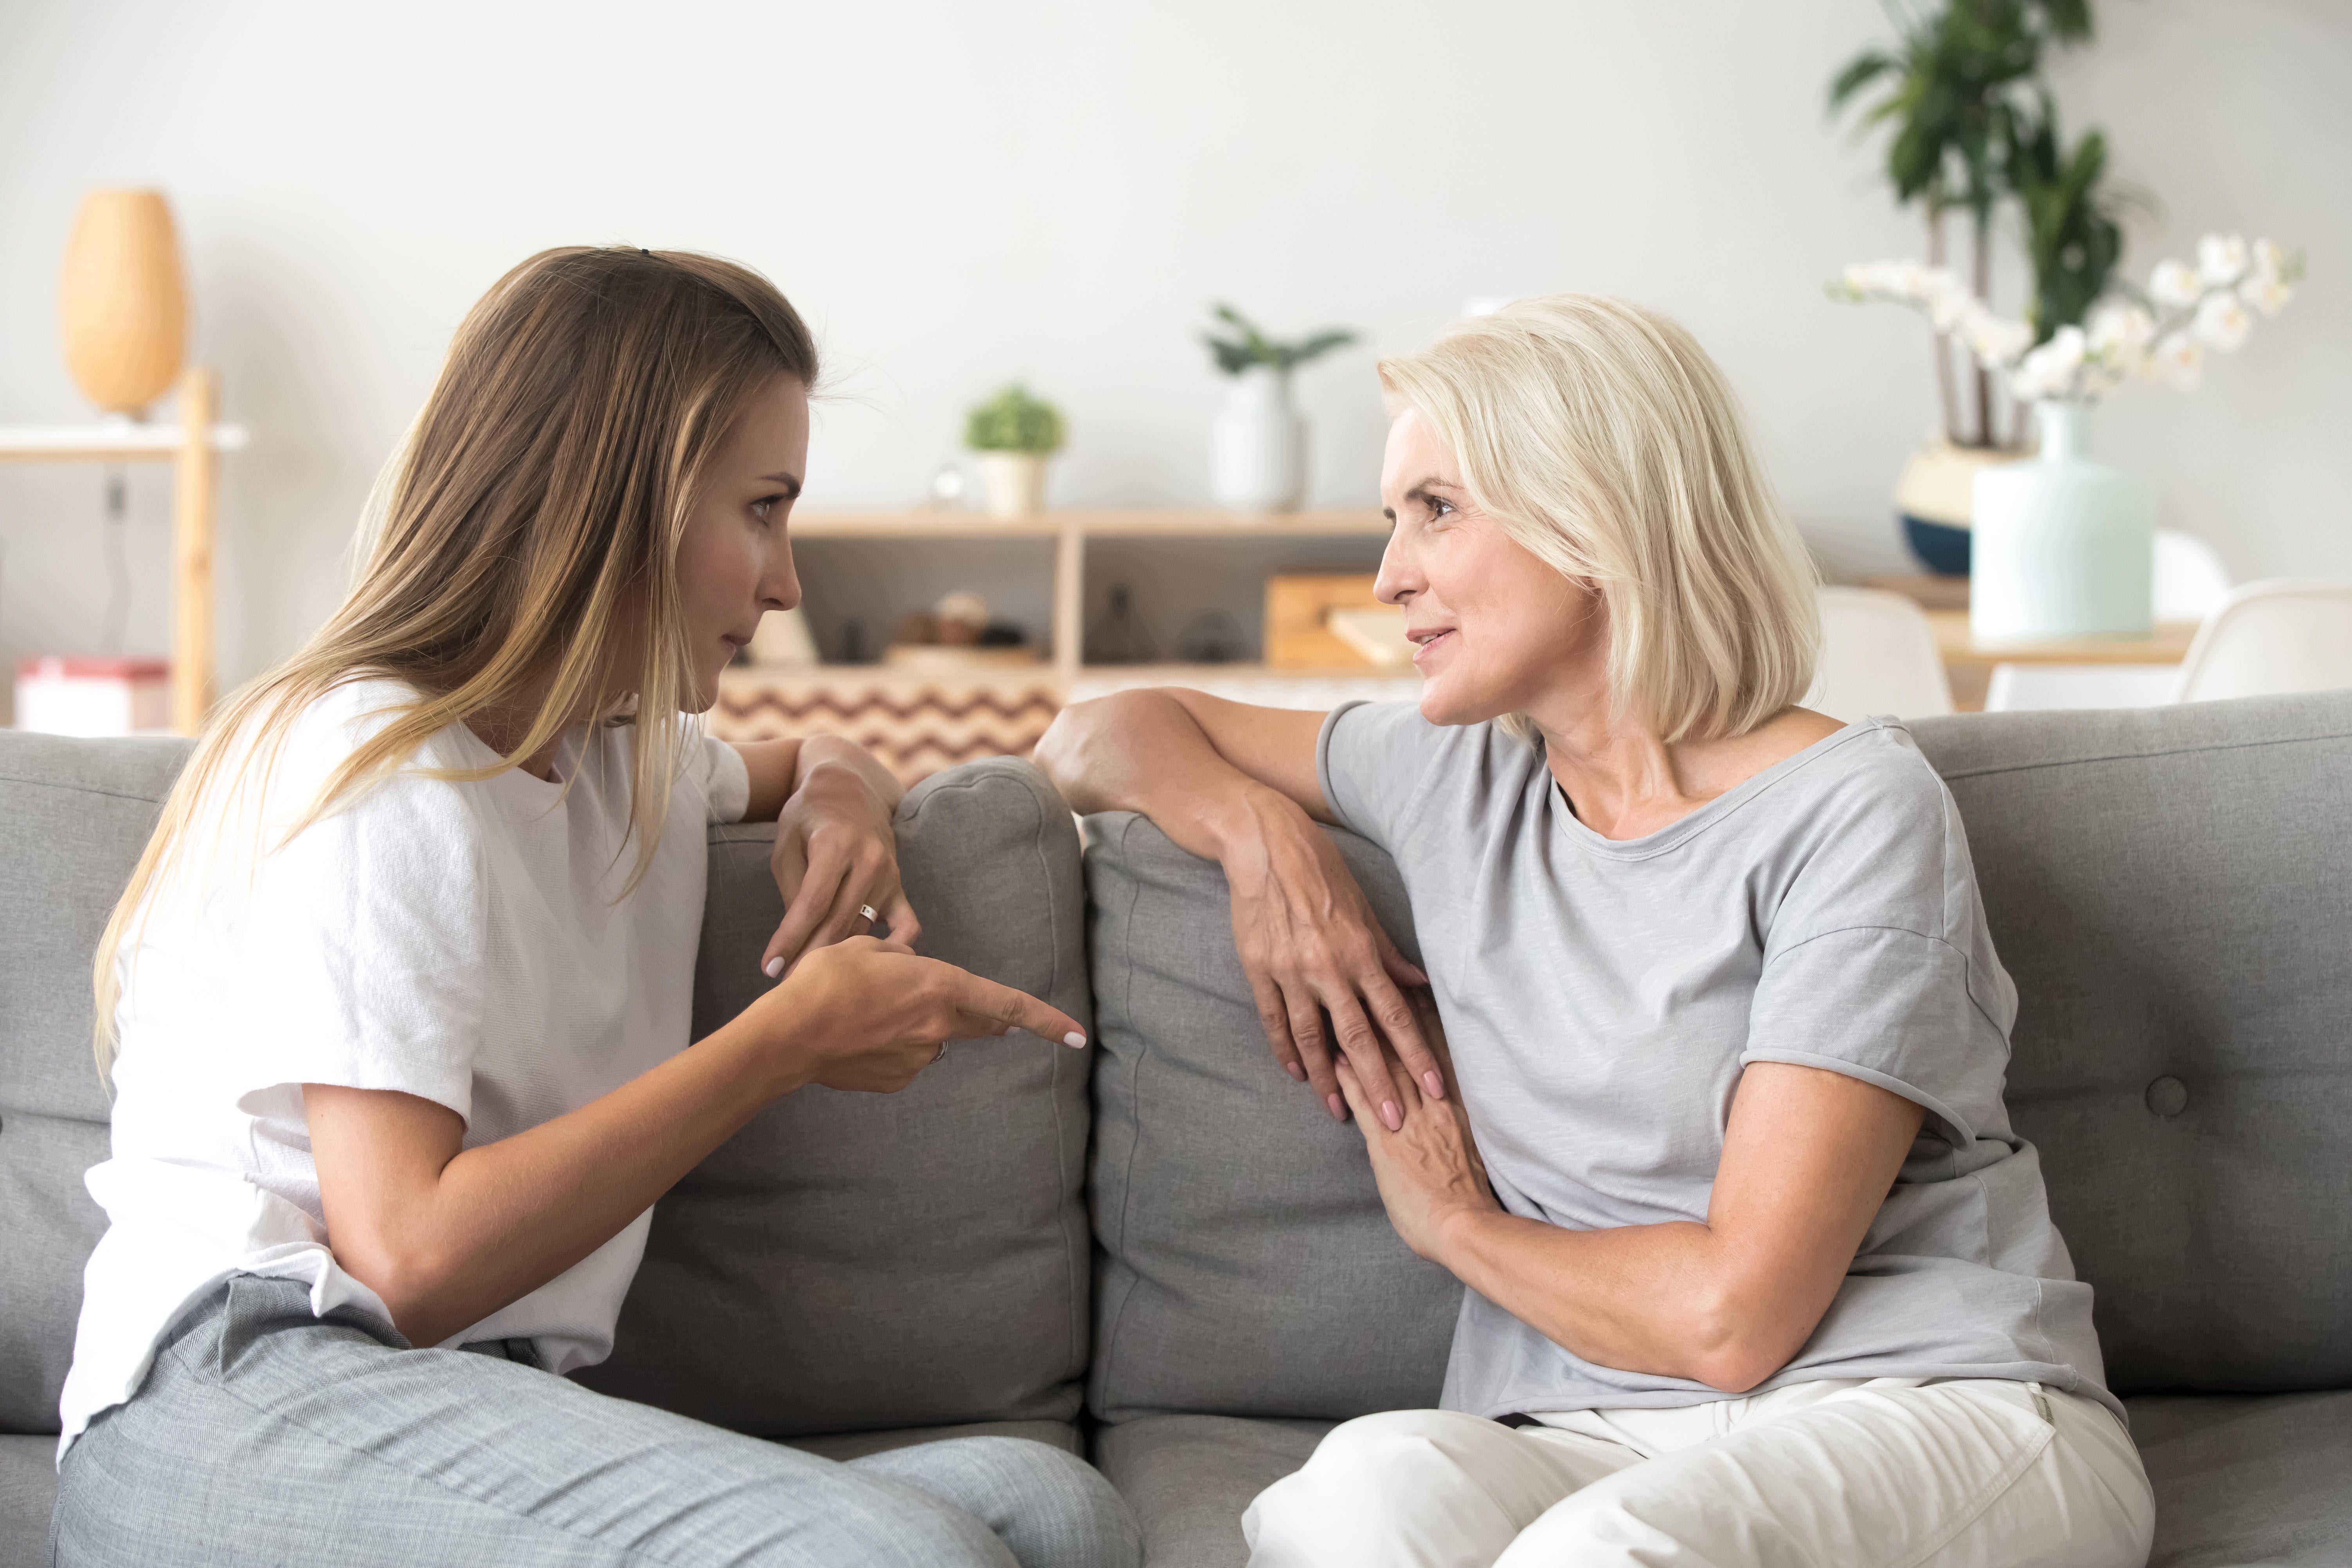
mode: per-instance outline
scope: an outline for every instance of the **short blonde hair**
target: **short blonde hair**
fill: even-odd
[[[1412,407],[1458,460],[1471,500],[1521,545],[1569,577],[1591,583],[1609,615],[1609,683],[1618,711],[1641,713],[1669,742],[1740,735],[1804,698],[1813,678],[1819,638],[1817,575],[1801,540],[1769,489],[1733,393],[1719,370],[1685,329],[1658,313],[1614,298],[1562,293],[1517,302],[1458,325],[1417,352],[1383,359],[1377,367],[1391,413]],[[1505,721],[1526,739],[1539,740],[1522,715]]]

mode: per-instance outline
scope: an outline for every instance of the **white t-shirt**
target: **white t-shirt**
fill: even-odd
[[[161,1341],[185,1310],[234,1271],[303,1280],[318,1314],[349,1303],[391,1321],[376,1294],[339,1268],[330,1248],[302,1101],[304,1082],[403,1091],[446,1105],[465,1119],[467,1149],[509,1137],[578,1108],[646,1072],[688,1045],[693,973],[706,884],[706,824],[741,819],[749,782],[740,753],[712,739],[689,740],[648,873],[629,896],[632,730],[576,726],[558,746],[553,784],[514,770],[472,784],[396,774],[275,848],[339,763],[412,692],[391,680],[341,686],[296,717],[271,767],[262,808],[200,814],[176,874],[123,945],[111,1155],[85,1179],[111,1223],[88,1263],[74,1360],[62,1394],[59,1457],[95,1415],[137,1392]],[[603,1360],[643,1248],[650,1211],[567,1271],[446,1342],[527,1337],[558,1373]],[[461,724],[428,741],[412,766],[488,766],[496,755]],[[236,779],[252,766],[229,757],[219,777]]]

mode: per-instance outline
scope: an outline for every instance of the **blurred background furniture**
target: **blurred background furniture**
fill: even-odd
[[[908,783],[953,763],[990,755],[1025,756],[1066,701],[1139,686],[1183,684],[1273,706],[1328,706],[1348,695],[1392,696],[1418,690],[1418,675],[1385,668],[1332,637],[1328,668],[1245,656],[1254,649],[1270,653],[1271,627],[1240,627],[1243,657],[1227,662],[1092,662],[1087,646],[1089,606],[1101,604],[1107,588],[1089,578],[1093,561],[1117,554],[1120,563],[1099,575],[1139,578],[1150,597],[1167,597],[1170,563],[1213,563],[1262,555],[1276,578],[1289,563],[1325,569],[1337,554],[1361,572],[1376,563],[1390,523],[1370,507],[1255,515],[1214,509],[1065,509],[1005,520],[950,509],[796,513],[791,522],[819,645],[829,661],[797,669],[737,664],[725,670],[710,726],[722,739],[764,739],[825,730],[866,744]],[[847,599],[898,581],[910,601],[934,591],[914,585],[928,559],[965,558],[973,544],[984,546],[998,599],[1050,585],[1042,661],[1003,663],[942,647],[919,669],[865,661],[877,649],[864,625],[884,617],[879,604],[845,622]],[[880,560],[857,549],[861,543],[887,543],[892,553]]]
[[[1913,598],[1885,590],[1824,585],[1820,591],[1822,641],[1819,674],[1804,705],[1849,722],[1872,715],[1892,715],[1906,719],[1951,713],[1955,706],[1935,632],[1927,615]]]
[[[1987,711],[2109,709],[2155,706],[2169,700],[2179,670],[2174,663],[2030,663],[2004,661],[1992,668],[1982,704]],[[2172,626],[2198,625],[2218,609],[2230,592],[2231,579],[2216,551],[2201,538],[2174,530],[2157,530],[2154,540],[2153,586],[2154,612],[2158,624]]]
[[[0,427],[0,461],[84,462],[169,460],[175,465],[170,722],[175,733],[194,734],[212,702],[214,683],[214,558],[217,501],[216,454],[245,448],[249,436],[241,425],[215,423],[218,383],[211,370],[193,366],[180,374],[178,421],[171,426],[112,419],[92,425]]]
[[[2352,688],[2352,580],[2273,580],[2248,584],[2232,593],[2204,625],[2183,662],[2170,701],[2199,702],[2250,696]]]
[[[1969,583],[1966,577],[1915,575],[1873,577],[1867,585],[1911,597],[1925,612],[1937,639],[1956,711],[2145,707],[2168,701],[2176,672],[2203,619],[2218,608],[2230,591],[2230,575],[2213,548],[2200,537],[2177,531],[2158,530],[2154,541],[2153,593],[2157,626],[2148,638],[2079,638],[2025,643],[1979,640],[1970,631]]]

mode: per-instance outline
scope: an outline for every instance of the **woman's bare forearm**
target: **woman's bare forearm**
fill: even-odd
[[[787,800],[821,770],[838,767],[851,773],[870,789],[887,810],[894,809],[903,795],[903,785],[878,760],[852,742],[826,733],[798,739],[732,743],[745,763],[750,784],[745,822],[775,822]]]
[[[1261,814],[1280,811],[1285,796],[1225,758],[1182,701],[1168,690],[1144,689],[1115,694],[1065,709],[1035,749],[1034,758],[1075,811],[1133,810],[1149,817],[1179,846],[1203,858],[1223,859],[1238,837],[1262,832]]]
[[[1687,1379],[1736,1393],[1754,1385],[1790,1359],[1810,1331],[1810,1322],[1784,1325],[1763,1322],[1741,1296],[1739,1269],[1708,1226],[1685,1222],[1587,1231],[1573,1230],[1496,1211],[1456,1214],[1447,1224],[1440,1262],[1466,1285],[1514,1317],[1589,1363],[1626,1371]]]
[[[369,1090],[307,1087],[307,1109],[331,1205],[329,1226],[339,1263],[382,1296],[402,1332],[416,1344],[436,1344],[562,1274],[616,1235],[767,1104],[801,1085],[786,1053],[730,1023],[689,1049],[585,1106],[520,1133],[439,1160],[463,1131],[454,1112],[427,1100]],[[352,1189],[328,1163],[339,1154],[353,1178],[380,1184],[363,1206],[333,1209],[332,1194]]]

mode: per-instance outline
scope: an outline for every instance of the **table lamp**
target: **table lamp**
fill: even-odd
[[[89,192],[79,209],[66,252],[60,288],[60,321],[68,369],[85,395],[105,411],[135,418],[173,383],[181,368],[185,339],[186,303],[175,233],[169,206],[161,191],[100,188]]]

